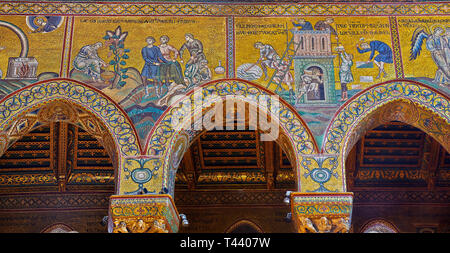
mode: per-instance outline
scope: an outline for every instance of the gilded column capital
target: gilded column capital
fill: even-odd
[[[178,232],[180,220],[178,213],[171,196],[166,194],[161,195],[114,195],[110,197],[110,205],[109,214],[111,218],[111,225],[113,233],[174,233]]]
[[[353,193],[349,192],[335,193],[307,193],[293,192],[290,196],[292,218],[298,233],[345,233],[349,232],[351,223],[351,218],[353,197]]]

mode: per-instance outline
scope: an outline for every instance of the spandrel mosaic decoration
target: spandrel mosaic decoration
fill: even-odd
[[[349,151],[342,144],[350,135],[355,123],[361,122],[365,115],[394,97],[411,99],[441,117],[436,122],[449,124],[450,66],[450,23],[448,3],[438,2],[425,4],[399,3],[362,4],[328,3],[306,4],[280,3],[268,5],[261,3],[182,3],[178,2],[121,4],[117,2],[85,3],[0,1],[0,115],[7,121],[13,112],[52,95],[52,83],[60,88],[63,79],[76,88],[64,96],[73,100],[80,99],[89,105],[108,126],[113,135],[124,132],[123,137],[114,139],[123,147],[121,156],[164,155],[160,178],[165,186],[170,185],[168,171],[171,154],[161,142],[171,141],[176,132],[165,128],[167,115],[172,115],[174,102],[189,98],[195,88],[206,87],[211,94],[233,93],[239,91],[241,95],[275,94],[282,100],[286,115],[281,115],[283,129],[291,139],[295,155],[321,153],[336,154]],[[311,175],[313,168],[303,169],[299,157],[297,178],[307,179],[305,190],[329,190],[329,183]],[[421,121],[423,126],[439,132],[440,141],[445,142],[450,137],[445,127],[440,127],[427,118]],[[337,158],[329,180],[344,181],[342,158]],[[147,182],[137,183],[124,188],[134,191]],[[119,177],[122,184],[126,173],[122,170]],[[111,109],[118,114],[113,117],[109,117]],[[333,191],[346,189],[332,186]],[[234,85],[241,88],[226,90]]]

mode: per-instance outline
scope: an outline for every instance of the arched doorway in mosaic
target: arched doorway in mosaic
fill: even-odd
[[[394,80],[376,85],[361,92],[356,95],[342,106],[337,112],[328,127],[322,148],[322,153],[327,154],[334,154],[338,155],[339,168],[338,173],[342,174],[342,181],[344,192],[346,188],[344,164],[348,154],[354,145],[365,132],[389,121],[399,121],[411,125],[420,129],[437,140],[445,149],[450,150],[450,104],[448,96],[426,85],[416,82],[408,80]]]
[[[285,152],[291,155],[291,164],[296,167],[297,174],[302,155],[309,155],[317,153],[318,148],[313,136],[307,126],[296,111],[286,102],[273,93],[256,84],[243,80],[234,79],[230,80],[219,80],[208,83],[188,93],[170,106],[156,123],[146,141],[145,152],[150,160],[152,159],[158,168],[159,178],[152,182],[147,183],[146,189],[157,191],[162,188],[161,193],[173,194],[176,173],[178,166],[177,161],[181,161],[184,153],[195,138],[204,130],[227,121],[223,108],[227,108],[231,103],[233,107],[241,102],[247,105],[249,110],[254,110],[258,115],[258,122],[251,119],[246,121],[256,124],[258,129],[270,129],[274,127],[280,128],[276,137],[269,132],[267,136],[278,142]],[[213,124],[202,122],[202,118],[213,118]],[[212,115],[218,111],[223,117],[217,120]],[[243,117],[255,117],[250,113],[244,113]],[[264,123],[259,120],[262,116]],[[239,113],[239,108],[235,110]]]
[[[54,79],[36,83],[14,92],[0,100],[0,152],[5,151],[10,144],[36,127],[54,121],[63,121],[78,125],[98,138],[108,150],[112,157],[116,173],[120,174],[124,157],[140,155],[141,149],[136,132],[129,118],[117,104],[101,92],[80,82],[67,79]]]

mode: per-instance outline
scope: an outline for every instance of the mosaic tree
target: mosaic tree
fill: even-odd
[[[109,49],[108,57],[114,57],[109,63],[113,67],[114,73],[113,81],[111,83],[111,88],[119,88],[123,87],[126,83],[124,79],[128,78],[127,72],[129,68],[125,68],[126,62],[125,60],[129,58],[128,52],[131,50],[125,48],[124,42],[129,32],[122,32],[121,27],[119,26],[113,31],[106,31],[106,35],[102,38],[106,40],[105,44]]]

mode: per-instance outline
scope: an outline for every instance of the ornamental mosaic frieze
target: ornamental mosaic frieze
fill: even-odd
[[[34,2],[6,1],[0,4],[0,14],[14,14],[18,13],[29,15],[47,14],[70,15],[117,15],[121,16],[134,15],[147,15],[151,16],[164,15],[172,15],[181,16],[190,15],[213,16],[227,15],[236,16],[247,15],[257,16],[279,15],[281,16],[290,15],[371,15],[375,16],[382,15],[441,15],[448,12],[448,4],[437,2],[419,5],[408,1],[375,4],[360,3],[356,5],[345,2],[359,2],[357,1],[344,1],[340,3],[320,4],[312,4],[308,1],[304,4],[280,3],[272,5],[268,5],[263,3],[245,4],[240,3],[230,4],[220,3],[228,1],[219,1],[215,4],[199,3],[194,3],[175,1],[168,3],[161,2],[154,4],[144,3],[138,2],[125,5],[117,3],[113,1],[110,2],[94,3],[86,1],[80,1],[76,3],[66,2],[54,2],[50,3],[40,2]]]
[[[291,110],[299,114],[315,140],[301,141],[299,149],[311,149],[310,144],[316,142],[319,146],[330,141],[327,131],[330,120],[348,100],[367,89],[398,78],[403,78],[424,84],[448,95],[448,72],[446,48],[432,48],[426,45],[437,44],[448,37],[448,3],[431,3],[418,5],[407,3],[380,3],[375,5],[335,3],[304,4],[278,3],[273,5],[228,3],[217,4],[199,3],[131,3],[124,6],[114,2],[90,3],[25,3],[17,1],[0,2],[0,29],[8,31],[0,49],[7,57],[0,61],[0,70],[8,77],[1,80],[0,98],[37,82],[57,78],[69,78],[83,83],[109,97],[123,109],[133,124],[140,145],[156,143],[154,151],[159,152],[157,139],[149,140],[157,125],[163,123],[162,117],[174,108],[173,103],[204,84],[237,77],[240,83],[251,82],[254,87],[263,87],[287,102]],[[223,88],[224,93],[237,95],[240,91]],[[252,90],[242,90],[244,96],[251,96]],[[21,74],[12,79],[7,74],[13,72]],[[425,69],[416,66],[431,66]],[[291,18],[299,14],[302,18]],[[438,54],[446,57],[435,58]]]
[[[178,232],[180,218],[172,199],[170,195],[130,195],[126,196],[122,195],[114,195],[110,197],[110,208],[109,210],[110,222],[109,226],[113,233],[174,233]]]
[[[295,192],[290,195],[291,210],[295,228],[298,233],[349,233],[352,213],[353,193],[303,193]]]
[[[278,142],[295,168],[298,192],[320,196],[335,196],[317,203],[335,203],[330,199],[337,199],[337,216],[324,211],[328,204],[321,204],[324,216],[310,216],[295,214],[302,231],[347,231],[351,212],[351,199],[332,194],[346,193],[345,159],[351,148],[365,131],[380,123],[395,120],[411,124],[433,137],[448,150],[450,115],[450,33],[449,2],[417,3],[412,2],[368,4],[330,3],[236,3],[221,1],[213,4],[176,1],[157,3],[130,2],[125,4],[114,2],[90,2],[0,1],[0,31],[2,35],[0,65],[0,153],[7,149],[11,140],[28,131],[40,121],[76,121],[90,133],[97,133],[111,155],[117,172],[116,193],[126,196],[137,203],[142,200],[131,196],[144,193],[147,199],[162,193],[173,196],[177,169],[187,148],[201,132],[217,125],[205,124],[195,119],[210,117],[228,96],[262,110],[261,116],[272,119],[259,127],[278,126],[280,131]],[[152,215],[144,217],[128,217],[114,208],[120,218],[114,229],[131,232],[156,229],[176,231],[173,221],[160,221]],[[74,107],[80,107],[92,114],[92,118],[79,115]],[[57,100],[63,104],[46,107]],[[114,198],[114,203],[122,203],[120,198]],[[188,129],[192,125],[200,128]]]

